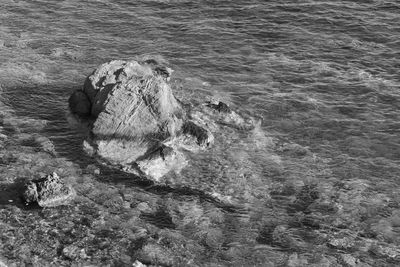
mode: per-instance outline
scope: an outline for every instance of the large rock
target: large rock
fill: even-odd
[[[82,89],[75,91],[69,99],[69,105],[73,114],[77,115],[79,121],[89,126],[89,136],[84,142],[84,150],[90,155],[99,157],[109,163],[121,167],[125,171],[147,177],[158,182],[170,171],[178,172],[187,165],[188,161],[185,156],[187,150],[194,154],[200,150],[208,149],[214,142],[213,132],[221,131],[220,125],[228,126],[241,130],[248,130],[255,126],[251,117],[244,117],[235,112],[226,104],[220,101],[199,103],[194,105],[190,103],[183,104],[175,98],[168,82],[173,71],[169,68],[161,65],[156,61],[151,59],[142,62],[132,61],[115,60],[101,65],[87,78]]]
[[[171,90],[164,77],[164,73],[160,74],[158,68],[153,70],[151,65],[145,63],[141,64],[135,61],[111,61],[111,62],[101,65],[94,73],[87,78],[83,90],[88,97],[91,104],[91,115],[96,117],[92,132],[97,136],[101,135],[106,137],[129,138],[127,139],[147,137],[145,135],[161,135],[166,136],[173,135],[180,129],[185,113],[180,105],[173,95]]]
[[[82,117],[90,117],[92,121],[90,128],[90,140],[85,141],[85,149],[113,164],[123,166],[125,170],[131,171],[135,169],[157,181],[170,170],[178,171],[184,167],[187,162],[179,150],[183,147],[190,150],[195,150],[205,148],[212,144],[213,138],[211,132],[195,122],[189,121],[187,112],[173,94],[168,82],[172,70],[164,66],[159,65],[155,60],[148,60],[143,62],[115,60],[101,65],[86,80],[82,89],[73,93],[69,100],[69,105],[72,112]],[[178,140],[185,140],[184,146]]]

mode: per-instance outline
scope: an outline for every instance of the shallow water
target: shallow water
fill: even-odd
[[[400,4],[396,1],[375,0],[365,1],[217,1],[168,0],[142,1],[115,0],[61,1],[38,0],[32,1],[2,0],[0,16],[0,169],[0,262],[17,266],[32,264],[36,266],[81,264],[129,266],[137,259],[144,263],[167,266],[398,266],[400,262],[400,134],[400,63]],[[82,152],[83,135],[67,122],[67,98],[96,66],[111,59],[143,58],[150,56],[164,62],[175,70],[171,82],[177,96],[186,101],[198,101],[208,98],[218,98],[228,103],[236,110],[263,121],[255,130],[245,131],[225,127],[222,133],[216,133],[216,146],[209,151],[191,156],[193,164],[178,175],[170,174],[170,180],[191,188],[156,186],[100,164]],[[79,194],[70,206],[51,209],[24,207],[17,194],[23,181],[54,170],[70,182]],[[210,189],[231,204],[207,197]]]

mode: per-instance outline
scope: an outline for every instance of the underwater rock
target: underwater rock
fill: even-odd
[[[91,104],[88,98],[84,92],[80,91],[76,91],[70,96],[69,101],[69,106],[72,112],[82,116],[85,116],[90,115],[91,108]]]
[[[139,261],[137,260],[131,265],[134,267],[146,267],[146,265],[145,265]]]
[[[24,201],[28,204],[35,203],[42,207],[53,207],[66,204],[75,197],[75,190],[70,186],[65,184],[55,172],[54,173],[42,178],[35,180],[29,181],[26,185],[25,190],[23,193],[23,197]]]
[[[206,106],[211,108],[219,112],[228,113],[232,112],[231,111],[228,105],[220,101],[219,100],[218,104],[210,102],[206,103]]]
[[[219,101],[209,101],[204,104],[200,105],[193,108],[190,114],[192,119],[199,121],[205,122],[207,124],[214,122],[241,130],[250,130],[254,129],[257,123],[252,117],[239,114],[231,109],[226,103]]]
[[[355,245],[355,241],[353,237],[349,236],[345,236],[341,237],[331,237],[327,244],[330,247],[340,249],[350,249],[354,247]]]
[[[342,264],[345,266],[349,266],[354,267],[352,266],[357,266],[357,265],[359,262],[359,260],[351,255],[352,254],[342,254],[341,256],[340,254],[340,259]]]
[[[146,264],[156,265],[167,266],[175,266],[175,260],[172,253],[166,249],[159,245],[154,243],[149,243],[144,246],[138,253],[137,257],[140,262],[142,262]]]
[[[380,257],[395,259],[399,259],[400,257],[400,249],[398,246],[391,244],[372,244],[374,245],[370,248],[370,252]]]
[[[88,174],[90,174],[99,175],[100,173],[100,169],[95,165],[91,164],[89,165],[88,165],[84,171]]]
[[[186,166],[186,161],[184,155],[180,152],[172,148],[162,144],[140,158],[136,162],[136,163],[140,170],[146,175],[151,177],[157,181],[167,173],[171,169],[178,171]]]
[[[85,249],[81,249],[78,247],[74,245],[71,245],[64,247],[62,251],[62,255],[66,258],[71,260],[75,260],[84,259],[88,257],[85,252]]]
[[[207,130],[191,121],[186,121],[182,128],[184,136],[185,135],[187,135],[195,138],[198,145],[202,147],[208,147],[213,141],[213,135]]]

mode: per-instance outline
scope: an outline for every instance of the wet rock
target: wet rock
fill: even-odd
[[[340,236],[330,238],[328,242],[328,246],[339,249],[349,249],[353,248],[356,244],[354,238],[350,236],[344,236],[340,235]]]
[[[166,150],[161,146],[156,152],[154,147],[181,131],[186,113],[172,93],[171,89],[166,82],[172,70],[158,65],[156,61],[148,61],[141,63],[134,61],[126,61],[116,60],[102,65],[93,72],[86,80],[82,90],[76,91],[69,99],[72,112],[82,115],[91,115],[94,119],[91,129],[93,139],[86,141],[85,148],[92,155],[96,154],[114,164],[119,164],[128,167],[136,162],[141,171],[152,177],[156,180],[175,167],[179,167],[175,159],[180,156],[179,153],[170,153],[165,157],[157,157],[153,155]]]
[[[357,265],[359,261],[359,260],[352,256],[353,255],[347,254],[342,254],[340,257],[340,259],[343,265],[346,266],[353,267]]]
[[[151,244],[146,244],[139,252],[137,256],[138,260],[146,264],[156,265],[167,266],[174,266],[174,262],[175,262],[173,255],[166,249],[157,244],[149,243]]]
[[[207,124],[217,123],[235,128],[242,130],[251,130],[256,127],[257,123],[254,119],[249,116],[245,116],[244,114],[239,114],[231,109],[226,103],[219,101],[209,101],[204,104],[194,107],[190,115],[194,120],[199,121],[205,122]]]
[[[137,260],[132,264],[132,267],[146,267],[146,265]]]
[[[24,133],[20,133],[22,134],[17,135],[18,141],[22,144],[20,145],[32,147],[38,152],[42,151],[54,156],[57,154],[55,150],[55,147],[52,141],[48,138],[47,137],[36,134]]]
[[[87,121],[88,137],[84,142],[84,149],[89,155],[98,157],[110,164],[123,170],[162,183],[171,181],[163,178],[169,172],[179,173],[188,163],[186,153],[209,148],[215,140],[212,131],[219,131],[218,124],[229,125],[243,129],[254,127],[254,121],[250,118],[246,118],[236,113],[225,102],[213,102],[201,103],[192,109],[193,105],[184,103],[175,98],[168,82],[172,73],[171,69],[152,59],[142,61],[132,61],[115,60],[101,65],[86,79],[83,88],[73,93],[69,100],[70,108],[80,122]]]
[[[372,253],[380,257],[388,258],[393,259],[399,260],[400,258],[400,248],[397,246],[390,244],[375,244],[371,246],[370,251]]]
[[[306,245],[304,241],[298,238],[298,234],[294,232],[295,230],[290,228],[286,225],[280,225],[276,227],[272,233],[272,243],[283,248],[298,249],[306,247]]]
[[[296,253],[293,253],[288,257],[287,264],[288,267],[304,266],[308,266],[309,264],[307,259],[300,256]]]
[[[146,202],[140,202],[140,203],[136,205],[136,208],[140,211],[146,213],[152,213],[153,211]]]
[[[71,245],[64,247],[62,251],[62,255],[68,259],[73,260],[75,260],[84,259],[88,257],[85,252],[85,249],[81,249],[78,247],[74,245]]]
[[[52,141],[46,137],[42,136],[36,136],[35,138],[35,142],[40,145],[41,150],[50,154],[54,156],[56,155],[56,152],[55,147]]]
[[[206,103],[206,106],[211,108],[219,112],[228,113],[232,112],[231,111],[231,110],[228,105],[220,101],[219,100],[218,104],[217,104],[210,102]]]
[[[82,91],[76,91],[70,96],[69,101],[69,106],[72,112],[82,116],[85,116],[90,115],[91,105],[91,104],[86,94]]]
[[[170,124],[180,124],[179,117],[182,115],[183,111],[180,105],[173,95],[169,86],[156,71],[146,65],[143,65],[135,61],[120,61],[116,60],[102,65],[89,76],[86,81],[83,89],[92,104],[91,114],[97,118],[93,131],[95,134],[119,134],[131,136],[137,136],[143,134],[167,131],[169,129],[159,129]],[[124,125],[118,124],[125,121]],[[106,113],[111,111],[111,115]]]
[[[311,153],[308,149],[308,148],[301,146],[297,144],[285,143],[280,148],[279,146],[278,151],[283,152],[291,156],[302,157],[311,154]]]
[[[221,247],[224,241],[225,241],[224,236],[222,230],[217,228],[213,228],[208,230],[205,238],[205,242],[209,248],[217,248]]]
[[[161,76],[162,77],[167,81],[171,80],[170,79],[170,77],[173,71],[172,69],[161,65],[156,60],[152,59],[148,59],[144,61],[144,63],[150,66],[154,72]]]
[[[169,147],[162,144],[158,147],[157,147],[144,155],[143,157],[138,159],[136,163],[140,170],[146,175],[151,177],[157,181],[173,168],[177,172],[186,166],[186,161],[184,156],[181,152],[177,151],[170,147]]]
[[[91,174],[99,175],[100,174],[100,170],[97,166],[93,164],[89,164],[86,168],[85,171],[86,173]]]
[[[195,138],[197,145],[201,146],[202,147],[207,147],[211,145],[214,139],[212,134],[211,133],[211,132],[200,126],[191,121],[186,121],[182,128],[183,134],[190,138],[191,137]]]
[[[66,204],[75,197],[75,191],[70,185],[66,185],[55,172],[43,178],[36,180],[29,181],[26,185],[25,190],[23,193],[23,197],[24,201],[28,204],[37,202],[39,206],[44,207],[53,207]]]

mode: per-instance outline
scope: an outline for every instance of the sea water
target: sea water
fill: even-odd
[[[131,266],[137,260],[145,264],[175,266],[398,266],[400,262],[400,40],[400,2],[392,0],[336,1],[186,0],[75,0],[61,1],[39,0],[0,0],[0,262],[10,266],[83,265]],[[258,122],[254,130],[243,130],[226,127],[216,135],[216,145],[211,149],[191,156],[191,166],[178,174],[169,174],[174,185],[155,185],[103,165],[82,151],[83,133],[68,123],[68,97],[98,65],[112,59],[139,59],[152,57],[174,69],[171,84],[177,97],[188,102],[214,98],[226,102],[236,111],[253,117]],[[70,205],[48,209],[24,206],[18,195],[24,181],[55,171],[75,188],[78,196]],[[190,189],[180,188],[176,184],[190,184]],[[211,190],[216,198],[208,197]]]

